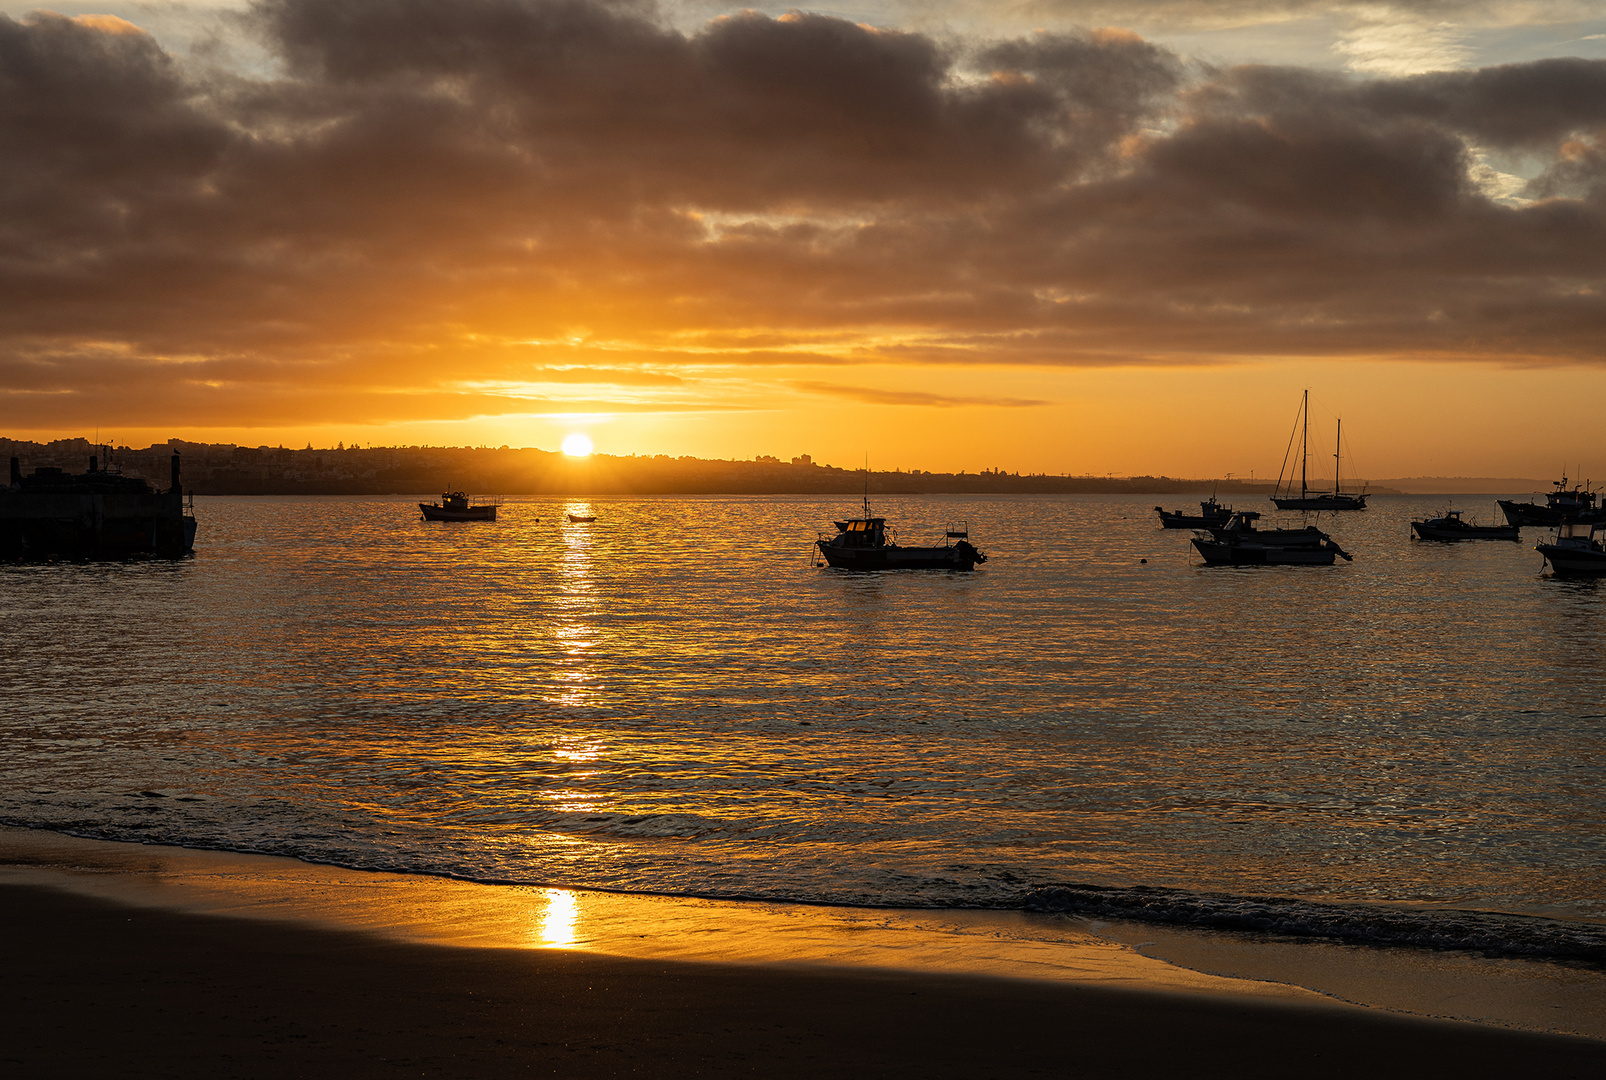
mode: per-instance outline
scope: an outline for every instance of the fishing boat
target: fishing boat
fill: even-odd
[[[1522,503],[1506,500],[1496,500],[1509,524],[1516,527],[1531,526],[1553,527],[1568,521],[1606,521],[1606,509],[1597,505],[1597,494],[1589,490],[1589,485],[1568,487],[1568,478],[1564,475],[1560,480],[1553,482],[1554,491],[1545,494],[1546,505],[1541,506],[1533,502]]]
[[[834,536],[821,535],[815,544],[828,565],[834,568],[864,571],[907,569],[929,569],[969,571],[988,558],[968,541],[968,525],[951,525],[947,528],[941,545],[919,547],[899,545],[889,532],[884,518],[874,516],[866,495],[863,504],[863,517],[832,522],[837,530]]]
[[[440,503],[418,503],[424,520],[435,521],[495,521],[501,500],[496,499],[476,504],[462,491],[443,493]]]
[[[1231,507],[1223,507],[1213,495],[1210,499],[1200,502],[1200,514],[1191,516],[1184,511],[1167,511],[1158,505],[1154,508],[1160,519],[1163,529],[1196,529],[1225,525],[1233,513]]]
[[[1295,431],[1300,441],[1300,490],[1297,498],[1292,491],[1292,473],[1288,472],[1289,486],[1287,494],[1282,494],[1283,475],[1280,471],[1277,489],[1271,499],[1279,509],[1314,511],[1365,510],[1368,496],[1364,493],[1343,493],[1339,479],[1339,465],[1342,446],[1341,418],[1338,422],[1335,452],[1335,470],[1333,491],[1327,492],[1316,492],[1309,489],[1307,481],[1308,455],[1308,389],[1303,395],[1299,414],[1296,418]],[[1288,463],[1285,455],[1284,470]]]
[[[1606,523],[1570,521],[1559,525],[1556,535],[1551,542],[1539,544],[1535,547],[1558,576],[1606,576],[1606,547],[1596,537],[1598,533],[1606,532]]]
[[[1520,529],[1515,525],[1496,525],[1482,526],[1464,521],[1460,510],[1447,509],[1442,516],[1421,521],[1412,521],[1411,526],[1416,536],[1422,540],[1448,542],[1483,539],[1516,541],[1520,539]]]
[[[596,516],[583,516],[570,513],[566,515],[568,521],[573,524],[586,523],[592,523],[596,521]]]
[[[1258,529],[1254,523],[1261,515],[1250,511],[1236,511],[1225,526],[1201,531],[1191,542],[1208,565],[1333,565],[1336,558],[1353,559],[1329,535],[1314,526],[1291,529]]]

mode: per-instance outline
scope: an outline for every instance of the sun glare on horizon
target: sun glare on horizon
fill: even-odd
[[[566,436],[561,445],[562,451],[565,455],[575,457],[587,457],[592,453],[594,448],[592,440],[586,434],[577,433]]]

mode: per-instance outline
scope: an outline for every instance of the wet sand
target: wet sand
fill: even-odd
[[[1043,1075],[1199,1076],[1518,1075],[1595,1078],[1606,1068],[1606,1042],[1407,1017],[1340,1004],[1294,987],[1204,975],[1077,935],[1022,951],[996,932],[954,935],[826,910],[787,916],[757,906],[632,897],[565,901],[563,891],[499,887],[307,866],[289,860],[109,844],[5,829],[0,837],[0,918],[7,929],[0,1003],[8,1034],[0,1045],[0,1067],[18,1076],[793,1076],[1009,1077]],[[885,966],[889,943],[902,944],[898,967]]]

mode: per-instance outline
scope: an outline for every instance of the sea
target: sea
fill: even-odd
[[[858,508],[853,497],[509,498],[495,523],[425,523],[411,497],[198,497],[196,555],[181,561],[0,566],[0,822],[96,838],[279,855],[353,868],[637,893],[925,909],[1013,909],[1598,965],[1606,951],[1606,583],[1547,577],[1530,529],[1520,542],[1415,542],[1408,522],[1444,510],[1447,497],[1378,496],[1367,511],[1319,518],[1355,560],[1330,567],[1203,567],[1184,532],[1159,529],[1152,496],[882,496],[874,502],[905,544],[927,543],[960,526],[989,558],[973,572],[854,573],[819,566],[812,541]],[[1498,520],[1493,496],[1455,496],[1470,519]]]

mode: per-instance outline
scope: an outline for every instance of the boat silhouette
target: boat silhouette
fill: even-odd
[[[832,568],[865,571],[904,569],[928,569],[969,571],[988,558],[968,541],[968,525],[950,526],[946,529],[943,544],[923,547],[899,545],[894,538],[889,537],[885,519],[874,515],[865,496],[862,517],[833,522],[837,533],[833,536],[820,536],[815,545]]]
[[[442,493],[441,503],[418,503],[425,521],[495,521],[501,500],[497,499],[475,505],[463,491]]]
[[[1333,491],[1327,492],[1312,492],[1307,483],[1308,451],[1308,389],[1303,394],[1295,429],[1300,441],[1300,492],[1297,497],[1292,494],[1292,473],[1289,474],[1289,491],[1287,495],[1281,494],[1282,476],[1280,471],[1277,490],[1271,498],[1277,509],[1315,511],[1365,510],[1368,496],[1364,493],[1346,493],[1342,491],[1339,479],[1339,466],[1342,443],[1341,428],[1342,420],[1338,421],[1335,451],[1335,470]]]

